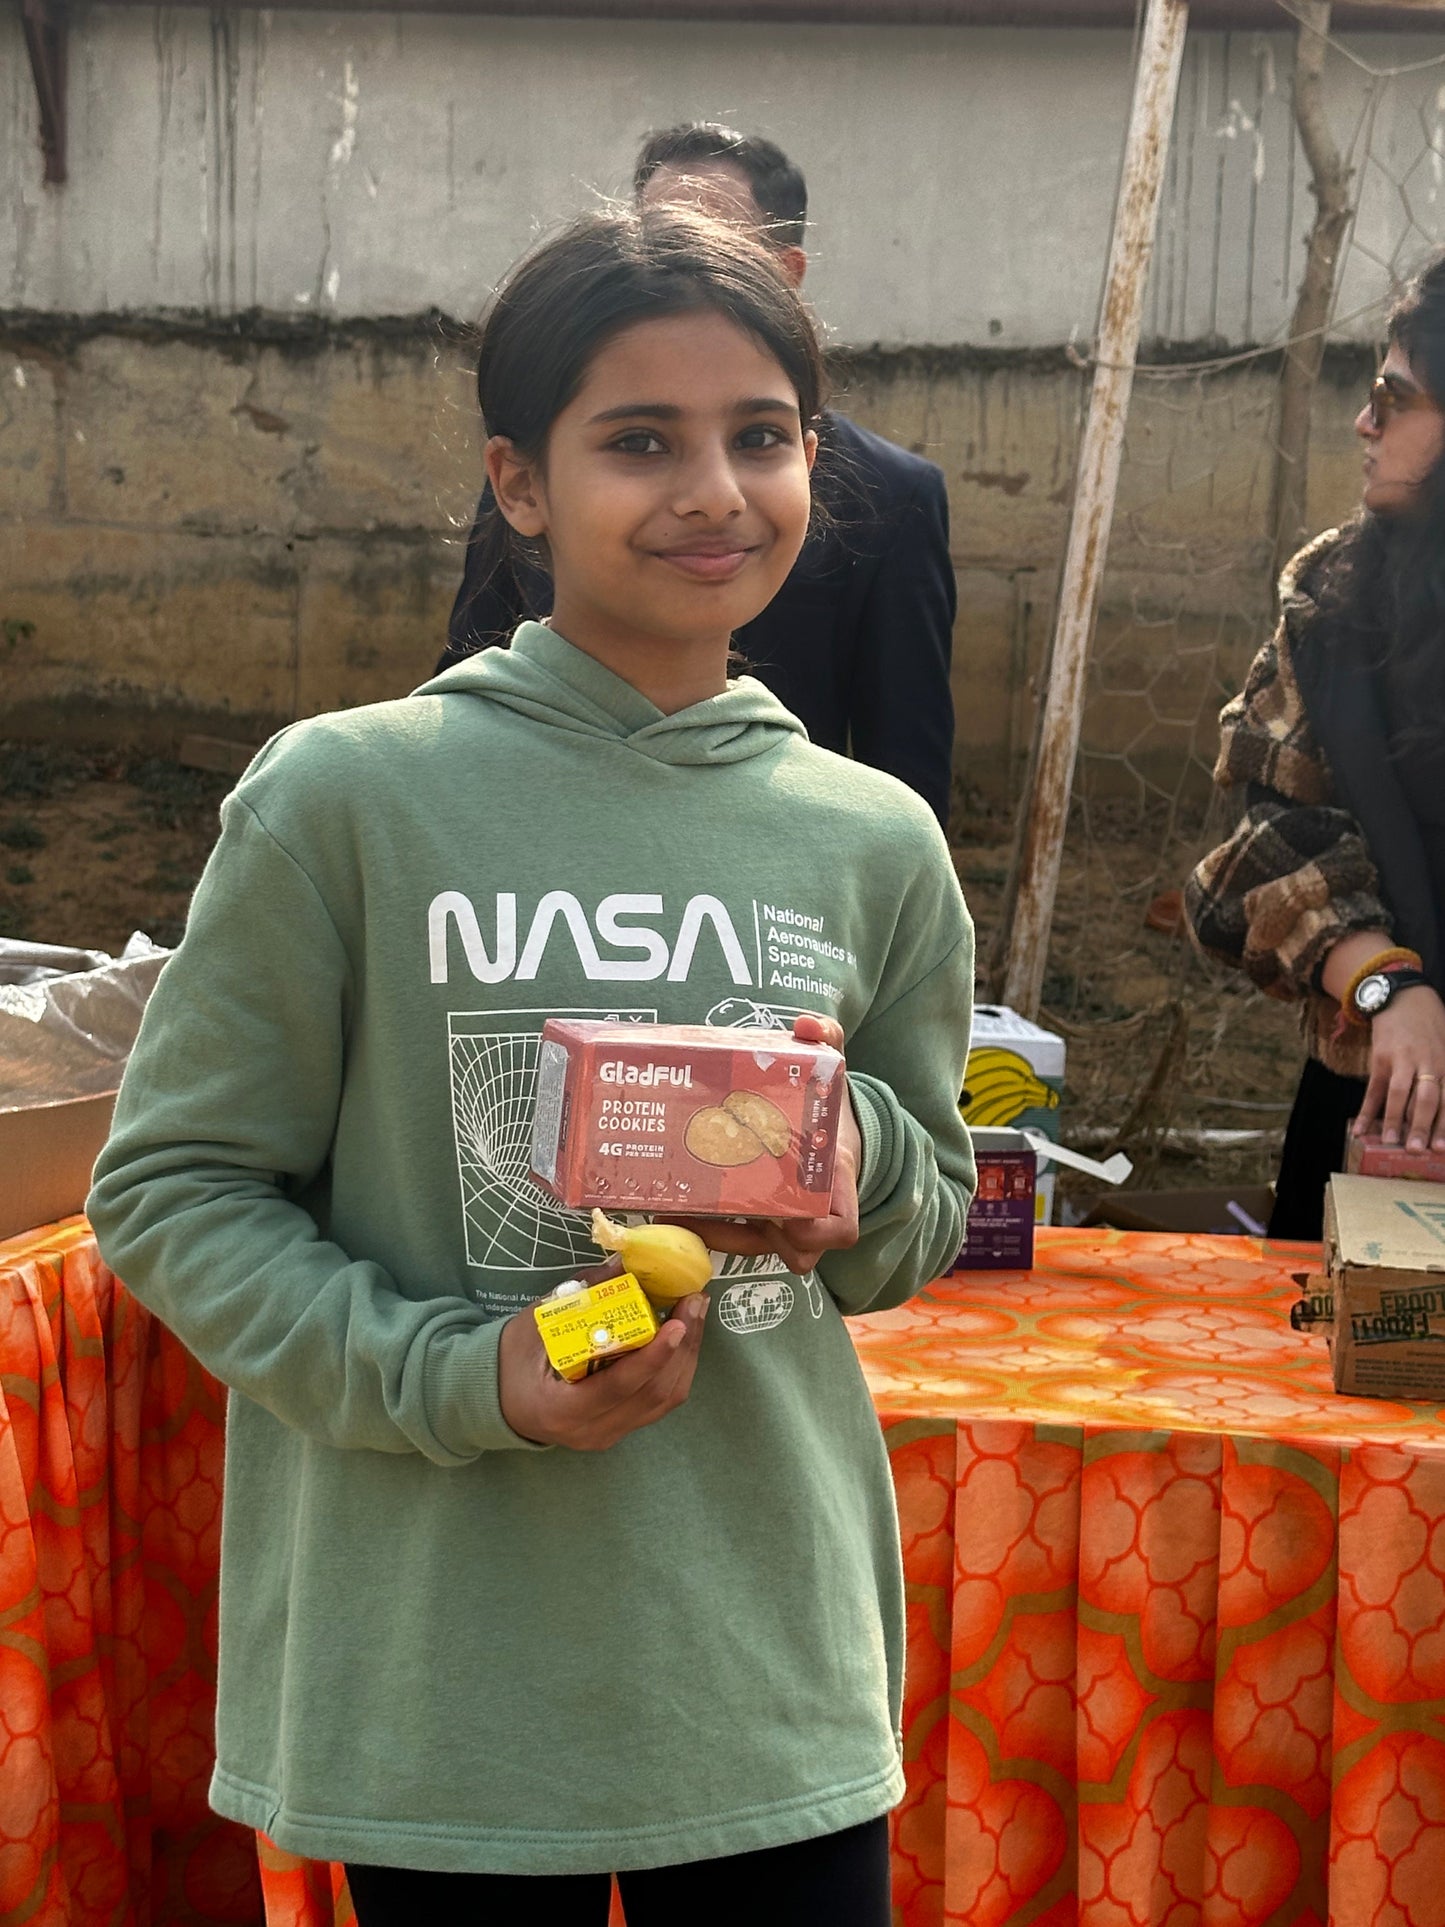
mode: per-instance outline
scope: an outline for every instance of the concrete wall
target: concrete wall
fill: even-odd
[[[421,680],[440,649],[460,561],[454,522],[464,532],[478,491],[467,376],[433,330],[319,330],[305,340],[150,327],[121,332],[52,329],[0,338],[0,501],[0,723],[34,729],[53,710],[90,729],[97,701],[126,729],[165,736],[187,720],[256,736],[297,715],[401,693]]]
[[[436,308],[467,318],[535,231],[625,183],[641,134],[680,118],[721,117],[778,137],[808,171],[815,205],[813,293],[836,338],[846,344],[1052,346],[1093,331],[1131,85],[1131,37],[1125,32],[516,20],[471,16],[100,7],[80,14],[70,43],[70,181],[61,191],[41,186],[33,97],[15,8],[0,16],[0,306],[84,314],[185,309],[394,317]],[[1147,333],[1163,340],[1263,341],[1285,321],[1311,209],[1290,123],[1288,34],[1195,35],[1186,54]],[[1438,72],[1422,68],[1382,88],[1370,134],[1359,238],[1370,259],[1390,261],[1407,238],[1441,230],[1445,182]],[[1438,37],[1389,35],[1352,43],[1362,61],[1398,68],[1440,53]],[[1359,69],[1337,59],[1329,71],[1341,138],[1354,134],[1366,96]],[[1343,308],[1379,298],[1378,278],[1364,256]],[[1344,329],[1368,340],[1371,317]]]
[[[78,14],[71,44],[69,185],[43,189],[29,76],[13,11],[0,24],[0,555],[0,731],[121,729],[169,742],[188,723],[253,737],[296,714],[397,693],[423,677],[439,649],[479,478],[472,401],[457,329],[417,319],[429,309],[466,317],[537,229],[623,184],[640,133],[676,118],[715,114],[776,135],[801,159],[814,189],[809,290],[850,359],[849,413],[941,462],[949,478],[959,583],[960,770],[997,796],[1018,780],[1065,531],[1084,378],[1062,349],[1092,332],[1131,77],[1124,33],[577,23],[432,16],[94,8]],[[1208,751],[1217,687],[1234,681],[1264,622],[1271,368],[1248,360],[1228,372],[1138,384],[1103,616],[1086,741],[1123,785]],[[1183,342],[1266,339],[1286,317],[1310,209],[1288,117],[1289,41],[1277,34],[1199,35],[1187,56],[1145,328],[1158,355]],[[1358,485],[1350,425],[1378,321],[1389,266],[1417,259],[1445,192],[1439,73],[1423,70],[1371,88],[1340,61],[1330,71],[1342,135],[1368,118],[1361,217],[1341,303],[1343,319],[1316,414],[1311,514],[1320,523],[1348,510]],[[1439,52],[1435,39],[1395,36],[1355,44],[1376,65],[1404,66]]]
[[[0,338],[0,722],[10,732],[66,726],[171,741],[187,723],[255,739],[297,714],[399,694],[425,677],[439,650],[479,480],[468,375],[460,349],[438,329],[339,324],[301,336],[278,329],[85,328],[35,323]],[[1131,425],[1097,657],[1100,690],[1085,733],[1091,748],[1120,756],[1116,785],[1128,792],[1134,772],[1169,770],[1212,730],[1217,688],[1237,681],[1266,619],[1263,526],[1272,377],[1253,364],[1207,381],[1140,383]],[[1066,528],[1083,377],[1062,358],[863,353],[843,372],[842,405],[858,419],[941,462],[947,474],[960,593],[956,664],[961,774],[997,799],[1019,780]],[[1320,522],[1348,511],[1359,481],[1351,424],[1369,359],[1346,350],[1331,357],[1317,412],[1311,499]]]

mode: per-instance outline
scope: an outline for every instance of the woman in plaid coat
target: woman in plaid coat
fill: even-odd
[[[1347,1130],[1380,1129],[1385,1141],[1445,1151],[1445,531],[1445,258],[1442,251],[1412,283],[1389,317],[1389,352],[1354,426],[1365,444],[1362,508],[1345,527],[1324,534],[1295,555],[1281,579],[1279,626],[1252,666],[1245,690],[1223,710],[1216,782],[1243,806],[1234,834],[1199,863],[1185,888],[1186,909],[1195,938],[1205,953],[1242,969],[1268,994],[1300,1003],[1308,1055],[1286,1136],[1270,1231],[1274,1236],[1319,1237],[1327,1175],[1342,1166]]]

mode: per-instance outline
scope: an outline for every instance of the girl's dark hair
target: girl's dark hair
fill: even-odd
[[[765,245],[738,228],[680,207],[662,206],[645,210],[609,210],[580,219],[542,244],[514,269],[496,295],[482,325],[477,370],[478,398],[486,435],[507,437],[526,460],[543,461],[551,425],[575,397],[595,356],[613,338],[634,324],[686,313],[715,311],[733,322],[776,359],[798,394],[802,423],[809,427],[823,409],[826,380],[821,350],[809,314]],[[483,580],[507,571],[514,553],[536,557],[493,504],[478,526]]]
[[[1424,478],[1408,512],[1385,516],[1362,510],[1344,527],[1343,538],[1323,564],[1316,590],[1317,605],[1329,632],[1340,642],[1353,642],[1377,662],[1388,662],[1392,682],[1402,696],[1402,708],[1419,716],[1430,734],[1438,737],[1445,710],[1445,455],[1445,449]],[[1411,281],[1391,309],[1387,319],[1388,339],[1405,353],[1413,375],[1437,405],[1445,409],[1445,250],[1439,251]]]

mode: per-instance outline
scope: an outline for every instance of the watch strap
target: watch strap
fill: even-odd
[[[1356,1021],[1368,1023],[1371,1018],[1387,1008],[1397,994],[1404,989],[1429,984],[1429,979],[1422,971],[1406,965],[1397,965],[1367,974],[1371,976],[1383,976],[1387,979],[1388,990],[1385,1000],[1375,1011],[1368,1013],[1360,1012],[1352,997],[1352,1007],[1356,1012]]]
[[[1402,947],[1389,947],[1378,952],[1355,972],[1341,995],[1339,1004],[1341,1025],[1366,1026],[1370,1019],[1356,1009],[1355,993],[1366,978],[1375,975],[1413,968],[1418,973],[1422,968],[1422,959],[1418,952]]]

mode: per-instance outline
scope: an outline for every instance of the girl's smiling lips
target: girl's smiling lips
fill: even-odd
[[[732,579],[756,552],[753,547],[732,541],[718,542],[696,538],[684,546],[653,551],[655,557],[696,579],[704,581],[726,581]]]

